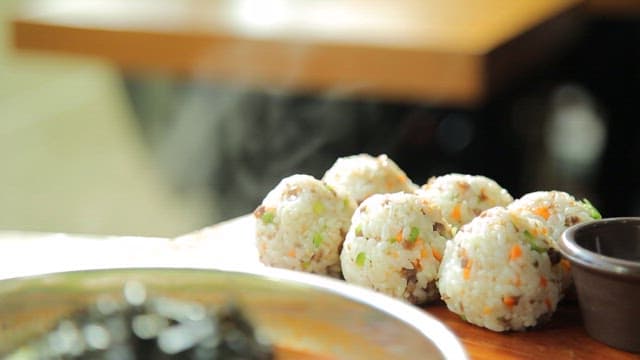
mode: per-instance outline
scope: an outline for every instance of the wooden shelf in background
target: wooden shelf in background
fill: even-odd
[[[439,1],[417,0],[384,1],[380,0],[158,0],[34,0],[27,3],[13,19],[14,42],[17,49],[44,50],[104,58],[126,69],[167,71],[187,77],[268,87],[282,87],[315,92],[340,91],[361,95],[448,105],[472,106],[482,102],[493,92],[531,67],[552,57],[575,37],[580,24],[582,0],[480,0],[471,2],[464,0]]]

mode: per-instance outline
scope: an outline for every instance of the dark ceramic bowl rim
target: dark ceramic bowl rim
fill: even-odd
[[[602,227],[617,223],[635,223],[640,225],[640,217],[617,217],[596,220],[571,226],[563,233],[559,242],[559,249],[563,255],[572,261],[591,269],[614,274],[621,274],[635,276],[640,276],[640,262],[621,259],[596,253],[580,246],[575,241],[575,234],[584,229]]]

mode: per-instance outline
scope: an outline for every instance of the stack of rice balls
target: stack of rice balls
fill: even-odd
[[[561,233],[569,226],[601,217],[588,201],[577,201],[567,193],[555,191],[533,192],[516,200],[493,180],[483,176],[452,174],[432,178],[420,188],[386,155],[361,154],[338,159],[320,180],[308,175],[293,175],[282,180],[266,197],[254,213],[256,220],[256,239],[261,262],[267,265],[342,278],[351,283],[369,288],[414,304],[422,304],[442,299],[449,309],[470,323],[496,331],[523,330],[537,325],[549,319],[571,284],[570,265],[555,248]]]

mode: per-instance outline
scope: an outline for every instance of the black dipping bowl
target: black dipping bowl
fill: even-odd
[[[592,337],[613,347],[627,351],[640,353],[640,217],[626,217],[604,219],[576,225],[564,232],[559,244],[560,250],[572,263],[572,271],[585,328]]]

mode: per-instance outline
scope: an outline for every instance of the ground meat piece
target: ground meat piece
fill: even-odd
[[[570,217],[566,217],[565,220],[564,224],[567,228],[568,227],[572,226],[580,222],[580,219],[576,216],[568,216]]]
[[[481,189],[479,196],[479,201],[482,202],[487,200],[488,198],[488,197],[485,192],[485,188]]]
[[[403,296],[412,303],[416,303],[418,299],[413,294],[416,288],[417,284],[417,270],[414,268],[409,269],[407,268],[402,268],[401,271],[402,276],[406,278],[407,284],[406,282],[406,287]]]
[[[291,186],[293,187],[289,187],[286,192],[283,193],[283,198],[285,199],[292,200],[296,198],[297,198],[298,194],[300,193],[301,189],[299,186]]]
[[[461,182],[457,182],[456,184],[463,192],[468,190],[470,187],[470,186],[467,182],[459,181]]]
[[[556,250],[553,248],[549,248],[547,251],[551,264],[554,265],[558,264],[561,260],[562,259],[562,255]]]
[[[260,205],[254,212],[254,216],[259,219],[259,217],[260,219],[266,210],[266,208],[264,205]]]
[[[446,230],[445,225],[439,222],[434,222],[433,227],[433,231],[434,231],[438,232],[441,236],[445,236],[444,234]]]

